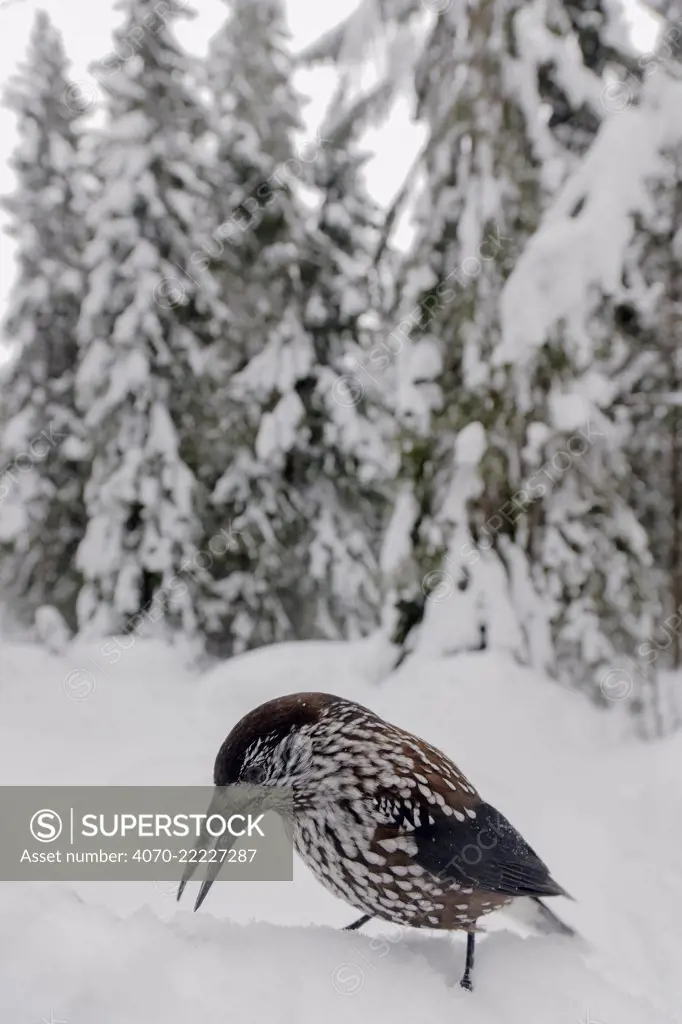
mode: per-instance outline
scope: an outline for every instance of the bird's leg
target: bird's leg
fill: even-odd
[[[471,977],[474,964],[475,936],[474,932],[467,933],[467,943],[465,971],[460,983],[462,987],[469,991],[473,988]]]
[[[345,926],[343,930],[356,930],[360,928],[370,920],[371,920],[372,915],[364,915],[349,925]]]

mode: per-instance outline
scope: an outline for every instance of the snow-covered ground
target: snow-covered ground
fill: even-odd
[[[628,737],[623,716],[598,712],[576,696],[495,654],[476,654],[430,661],[422,657],[378,684],[378,652],[368,644],[302,643],[257,651],[196,677],[174,649],[141,640],[114,662],[113,646],[73,645],[61,654],[7,642],[0,647],[0,781],[4,784],[209,784],[216,749],[235,721],[252,706],[281,693],[317,689],[350,696],[448,751],[486,798],[513,821],[577,902],[555,900],[552,906],[579,930],[582,940],[528,937],[500,914],[489,921],[490,935],[479,943],[474,993],[459,989],[464,949],[461,938],[378,925],[356,934],[338,930],[357,915],[321,889],[299,863],[293,883],[222,883],[198,913],[175,901],[169,886],[142,883],[0,884],[0,1020],[5,1024],[179,1024],[227,1021],[282,1024],[333,1024],[353,1018],[373,1023],[434,1021],[490,1024],[668,1024],[682,1019],[682,736],[646,747]]]

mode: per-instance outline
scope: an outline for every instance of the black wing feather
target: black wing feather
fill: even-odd
[[[433,822],[420,825],[410,833],[419,847],[414,861],[434,875],[459,884],[515,897],[534,896],[567,895],[551,876],[547,867],[544,863],[503,815],[485,802],[475,806],[475,817],[466,816],[464,821],[457,820],[455,816],[438,815]]]

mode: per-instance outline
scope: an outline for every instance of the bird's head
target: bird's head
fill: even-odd
[[[325,707],[339,699],[331,695],[319,693],[300,693],[279,698],[259,706],[239,721],[226,738],[217,755],[214,768],[214,782],[217,787],[244,783],[265,787],[295,787],[303,782],[311,768],[314,749],[314,729]]]
[[[315,749],[314,732],[325,709],[342,699],[323,693],[300,693],[279,698],[259,706],[242,718],[227,736],[220,748],[214,766],[215,793],[209,812],[223,808],[230,792],[234,793],[233,787],[248,789],[249,811],[273,809],[286,820],[302,794],[305,802],[315,790],[313,764]],[[222,859],[211,861],[195,905],[195,911],[201,905],[219,872]],[[178,900],[195,871],[197,859],[188,864],[178,890]],[[199,844],[204,847],[207,841],[204,835]]]

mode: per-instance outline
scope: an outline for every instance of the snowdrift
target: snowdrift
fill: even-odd
[[[499,932],[480,945],[476,991],[467,994],[457,985],[464,945],[388,929],[389,942],[318,927],[286,928],[265,924],[237,925],[203,915],[200,920],[179,912],[172,923],[162,922],[148,908],[121,920],[101,908],[85,904],[72,891],[15,894],[3,910],[0,977],[0,1003],[5,1021],[65,1021],[69,1024],[178,1024],[236,1020],[243,1024],[261,1024],[265,1020],[283,1024],[373,1022],[465,1021],[469,1024],[543,1024],[615,1022],[619,1024],[667,1024],[672,1019],[642,998],[633,998],[590,969],[581,951],[569,948],[565,941],[525,940]]]

